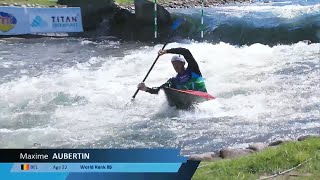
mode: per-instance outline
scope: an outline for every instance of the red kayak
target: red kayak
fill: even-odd
[[[191,108],[194,104],[210,100],[215,99],[215,97],[214,97],[209,94],[205,92],[189,90],[181,90],[170,88],[163,88],[164,91],[166,95],[168,102],[170,106],[175,106],[179,109],[186,109]]]

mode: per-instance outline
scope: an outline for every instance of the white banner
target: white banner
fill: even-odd
[[[45,32],[81,32],[83,31],[81,14],[80,8],[31,8],[27,11],[29,12],[30,30],[32,33]]]
[[[14,35],[19,34],[42,33],[50,33],[73,32],[83,32],[81,13],[80,8],[33,8],[11,7],[0,7],[0,35]]]

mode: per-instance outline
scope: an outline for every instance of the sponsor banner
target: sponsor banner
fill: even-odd
[[[81,32],[83,31],[81,14],[80,9],[81,8],[30,8],[28,10],[30,25],[30,30],[32,33],[55,32]]]
[[[26,10],[27,9],[16,7],[1,7],[0,5],[0,35],[9,35],[26,34],[30,32],[29,23],[28,17],[27,19],[28,14]]]
[[[74,32],[83,32],[81,12],[80,8],[34,8],[12,7],[0,7],[0,35],[14,35],[23,34],[46,33],[51,33]]]

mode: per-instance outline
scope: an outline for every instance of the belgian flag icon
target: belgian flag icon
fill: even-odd
[[[29,170],[30,168],[29,164],[22,164],[21,166],[21,170]]]

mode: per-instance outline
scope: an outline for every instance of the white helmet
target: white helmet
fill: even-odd
[[[185,63],[186,61],[184,57],[179,55],[180,56],[175,55],[174,56],[173,55],[171,59],[172,63],[174,61],[179,61]]]

